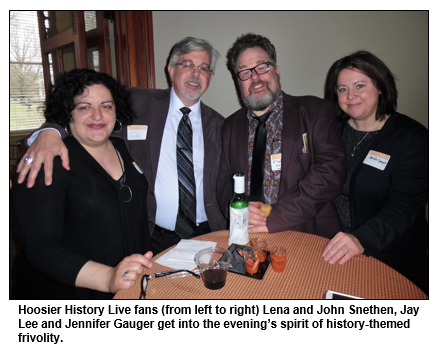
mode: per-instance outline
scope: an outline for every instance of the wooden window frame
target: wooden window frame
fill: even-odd
[[[117,79],[124,85],[130,87],[134,87],[155,88],[155,74],[154,51],[153,30],[152,11],[115,11],[115,27],[116,47]]]

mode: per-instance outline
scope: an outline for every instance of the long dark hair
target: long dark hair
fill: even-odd
[[[334,102],[339,120],[347,120],[351,117],[341,109],[338,102],[337,85],[338,76],[343,69],[355,69],[360,71],[370,78],[374,85],[380,92],[376,113],[376,120],[383,119],[384,116],[397,110],[397,101],[398,93],[394,76],[387,66],[377,57],[368,51],[358,51],[336,61],[329,69],[325,85],[324,98]]]

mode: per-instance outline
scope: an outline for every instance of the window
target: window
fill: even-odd
[[[45,92],[42,61],[41,54],[37,15],[37,11],[10,11],[10,131],[14,131],[35,128],[39,127],[44,120],[41,107],[45,98]]]
[[[46,93],[50,92],[55,81],[60,74],[75,68],[89,68],[112,75],[126,86],[155,87],[152,24],[152,11],[42,11],[10,11],[10,136],[18,138],[38,127],[44,122],[43,107]]]

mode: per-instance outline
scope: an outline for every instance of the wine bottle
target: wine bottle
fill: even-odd
[[[229,246],[233,243],[241,245],[248,243],[249,239],[248,227],[249,213],[248,203],[245,191],[245,178],[243,173],[236,173],[234,176],[234,194],[230,202],[230,225]]]

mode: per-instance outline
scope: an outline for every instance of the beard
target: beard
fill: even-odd
[[[183,87],[181,93],[184,97],[190,100],[198,100],[201,96],[201,88],[197,89],[190,89],[186,87],[186,83],[188,82],[192,82],[197,83],[202,87],[202,83],[200,79],[193,77],[189,77],[191,78],[186,78],[183,83]]]
[[[253,111],[261,111],[267,109],[279,96],[281,92],[281,85],[278,79],[278,86],[275,92],[272,92],[269,87],[269,83],[267,82],[258,81],[251,84],[250,88],[250,95],[246,97],[242,92],[241,95],[243,101],[247,108]],[[258,84],[264,84],[268,92],[264,95],[256,96],[251,93],[251,88]]]

